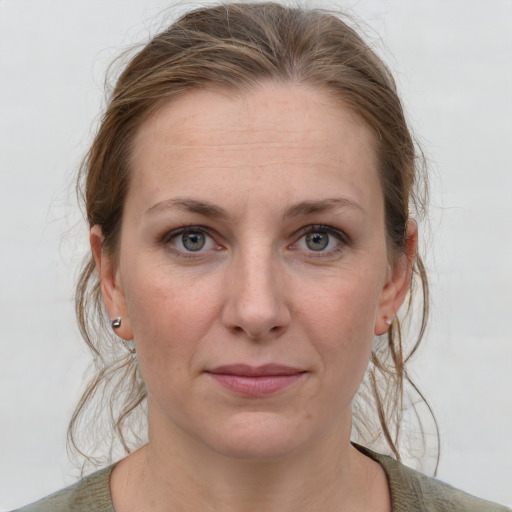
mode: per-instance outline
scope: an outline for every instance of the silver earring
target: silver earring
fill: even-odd
[[[391,325],[393,321],[393,318],[385,317],[385,322],[388,326],[392,326]]]
[[[136,354],[136,350],[134,346],[130,346],[128,342],[124,338],[120,338],[123,344],[126,349],[130,354],[132,358],[134,358]],[[121,325],[121,317],[117,317],[112,320],[111,325],[113,330],[114,330],[118,329]]]

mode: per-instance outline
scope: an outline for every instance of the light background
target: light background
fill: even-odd
[[[369,32],[395,73],[414,129],[423,142],[434,172],[430,235],[426,245],[434,298],[431,327],[414,367],[419,383],[434,406],[441,428],[443,453],[438,477],[471,493],[512,506],[512,341],[510,331],[512,306],[512,4],[510,0],[378,0],[338,3],[373,27]],[[91,137],[103,97],[103,78],[108,63],[128,44],[141,41],[161,25],[161,13],[169,1],[0,0],[0,509],[5,510],[32,501],[74,480],[65,451],[65,434],[68,418],[78,397],[87,358],[75,328],[72,298],[76,269],[86,247],[86,231],[81,223],[72,188],[74,173]]]

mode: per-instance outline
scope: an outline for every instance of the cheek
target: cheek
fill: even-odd
[[[125,275],[131,276],[125,288],[127,308],[134,334],[135,341],[142,366],[151,366],[151,369],[170,365],[182,368],[187,367],[200,342],[210,328],[218,313],[218,300],[215,294],[216,285],[205,279],[190,280],[185,276],[174,273],[164,266],[152,266],[139,263],[128,269]]]
[[[326,373],[332,373],[334,379],[343,375],[347,380],[352,374],[356,380],[363,375],[368,363],[374,338],[374,324],[381,291],[378,276],[373,279],[367,279],[372,274],[366,274],[366,279],[356,279],[354,275],[346,278],[332,279],[324,286],[318,286],[314,292],[309,294],[308,300],[304,300],[297,317],[308,318],[305,328],[310,330],[308,337],[312,340],[321,359]]]
[[[168,403],[173,404],[172,410],[189,407],[186,402],[190,392],[191,378],[197,370],[197,360],[201,350],[201,340],[204,339],[214,317],[212,298],[202,294],[192,286],[182,287],[177,279],[165,280],[160,272],[157,280],[146,274],[143,278],[131,283],[127,304],[133,329],[139,365],[149,395],[157,398],[157,403],[162,404]]]
[[[360,279],[351,277],[330,279],[324,286],[320,284],[307,294],[301,294],[306,298],[302,301],[301,314],[311,317],[311,323],[319,329],[333,333],[338,331],[341,342],[352,340],[363,342],[369,338],[373,340],[373,326],[379,303],[381,288],[378,284],[379,280],[366,277]]]

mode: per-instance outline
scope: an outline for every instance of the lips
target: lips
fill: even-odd
[[[272,364],[254,367],[249,365],[241,364],[219,366],[206,372],[211,378],[223,387],[234,393],[247,396],[260,397],[272,395],[280,392],[292,385],[302,378],[307,373],[300,369],[283,365]]]

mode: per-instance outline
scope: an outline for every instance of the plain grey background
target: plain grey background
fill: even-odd
[[[368,33],[394,71],[413,126],[430,159],[433,172],[431,218],[424,247],[431,276],[433,306],[430,330],[414,363],[414,373],[437,413],[442,435],[440,478],[471,493],[512,506],[512,341],[510,331],[512,301],[512,0],[374,0],[336,3],[369,24]],[[73,481],[75,474],[67,461],[64,430],[83,383],[82,375],[88,360],[75,326],[72,297],[76,270],[87,247],[87,235],[74,199],[73,176],[91,138],[103,98],[103,79],[107,65],[126,45],[144,40],[162,25],[162,12],[171,2],[123,0],[0,0],[0,510],[22,505]]]

